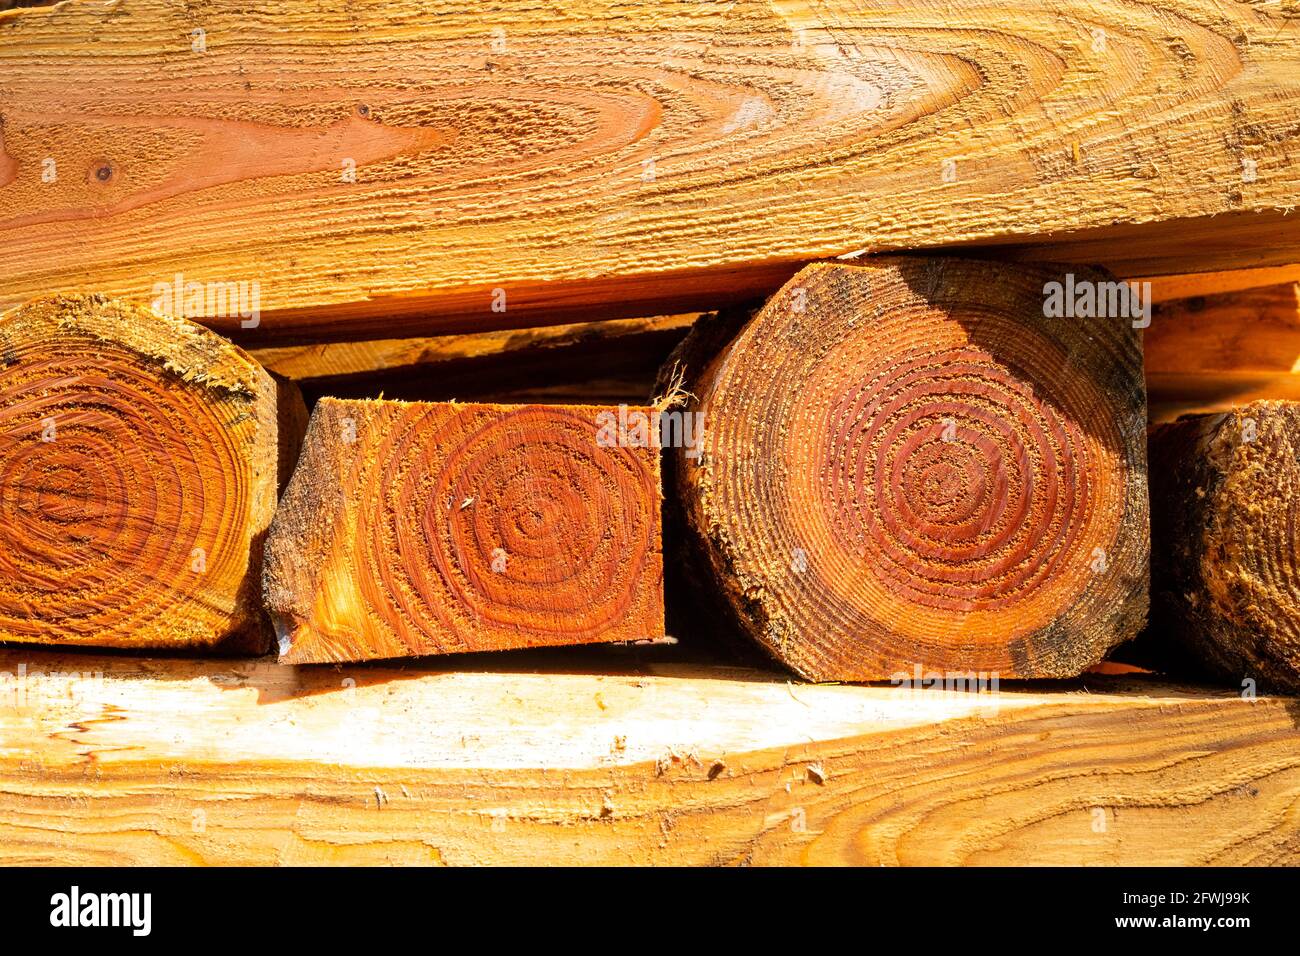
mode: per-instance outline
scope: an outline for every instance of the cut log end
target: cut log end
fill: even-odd
[[[809,679],[886,680],[916,670],[977,670],[1024,678],[1076,675],[1137,631],[1145,619],[1148,541],[1141,355],[1129,320],[1044,317],[1044,283],[1064,278],[1060,271],[954,260],[925,263],[895,258],[873,266],[814,265],[798,275],[709,363],[700,365],[689,340],[670,363],[684,361],[705,437],[702,457],[676,454],[675,478],[685,504],[685,524],[743,627],[776,657]],[[1106,281],[1104,276],[1075,269],[1079,280]]]
[[[1172,638],[1195,663],[1228,680],[1294,692],[1300,691],[1300,564],[1296,532],[1300,514],[1300,402],[1258,401],[1224,414],[1189,416],[1151,430],[1151,457],[1153,541],[1153,630],[1159,638]]]
[[[268,539],[264,594],[280,637],[281,660],[290,663],[326,662],[627,640],[658,636],[664,631],[658,448],[648,430],[629,437],[619,424],[649,409],[620,411],[592,406],[515,406],[322,399],[312,414],[303,454]]]
[[[306,420],[295,388],[279,385],[242,351],[201,326],[93,295],[46,297],[0,316],[0,640],[75,645],[212,648],[241,652],[265,650],[268,633],[257,590],[263,539],[275,509],[279,474],[296,449],[294,422]]]

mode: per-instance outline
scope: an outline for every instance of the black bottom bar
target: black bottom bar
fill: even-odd
[[[495,944],[516,937],[544,947],[562,925],[571,945],[619,946],[658,939],[714,939],[728,946],[752,934],[762,943],[792,935],[815,949],[847,932],[864,944],[891,939],[1004,937],[1076,943],[1098,937],[1156,939],[1193,933],[1228,944],[1257,929],[1286,931],[1294,918],[1296,871],[1231,869],[953,870],[920,869],[796,870],[441,870],[33,869],[0,871],[0,907],[10,943],[32,936],[176,941],[243,942],[261,949],[273,943],[386,946],[404,938],[440,948],[461,948],[473,940]]]

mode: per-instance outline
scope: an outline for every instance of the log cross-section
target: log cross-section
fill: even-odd
[[[263,541],[276,507],[278,489],[293,464],[306,415],[295,386],[277,383],[244,352],[202,326],[95,296],[46,297],[0,316],[0,640],[101,646],[266,648],[269,634],[258,593]]]
[[[873,680],[924,668],[975,670],[1023,678],[1076,675],[1137,630],[1145,620],[1149,547],[1139,315],[1054,315],[1066,290],[1078,290],[1072,304],[1114,288],[1102,273],[953,260],[884,259],[862,266],[819,264],[804,269],[716,354],[709,353],[729,333],[727,316],[701,321],[664,370],[687,378],[688,412],[703,416],[702,455],[673,451],[687,537],[742,627],[781,661],[813,680]]]
[[[281,659],[294,664],[653,638],[663,635],[663,600],[660,525],[661,496],[657,438],[646,430],[619,429],[629,411],[593,406],[520,406],[321,399],[312,415],[300,460],[268,537],[264,596],[280,637]]]

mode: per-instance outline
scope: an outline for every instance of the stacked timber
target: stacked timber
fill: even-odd
[[[1295,862],[1300,779],[1294,706],[1242,690],[1300,692],[1300,592],[1294,511],[1300,410],[1300,35],[1287,4],[1133,0],[899,3],[641,0],[293,2],[130,0],[0,9],[0,645],[0,704],[0,859],[268,862],[788,861],[929,862]],[[1194,668],[1223,687],[1173,685],[1108,659],[1144,629],[1156,669]],[[726,630],[766,669],[741,669],[704,639]],[[1054,677],[998,695],[910,692],[953,681],[962,690]],[[160,660],[161,651],[266,653],[274,660]],[[790,673],[820,683],[893,682],[911,687],[791,686]]]

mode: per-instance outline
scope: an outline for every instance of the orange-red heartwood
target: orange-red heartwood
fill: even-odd
[[[275,510],[278,488],[292,466],[306,416],[295,387],[278,384],[244,352],[202,326],[98,296],[45,297],[0,316],[0,641],[135,647],[220,647],[231,650],[264,650],[270,641],[258,588],[264,536]]]
[[[522,406],[323,399],[314,410],[300,460],[268,539],[264,589],[286,663],[308,663],[628,640],[659,636],[663,629],[660,472],[655,442],[617,441],[617,429],[601,434],[608,409],[595,406]]]
[[[1137,631],[1145,617],[1149,553],[1141,353],[1132,318],[1046,318],[1044,290],[1066,270],[947,259],[926,261],[884,258],[866,266],[819,264],[804,269],[717,352],[730,332],[727,317],[699,322],[668,367],[685,366],[690,409],[704,414],[703,454],[698,461],[677,453],[674,472],[688,538],[743,628],[779,659],[810,679],[885,680],[899,673],[977,671],[1024,678],[1076,675]],[[1109,278],[1075,267],[1076,286]]]

